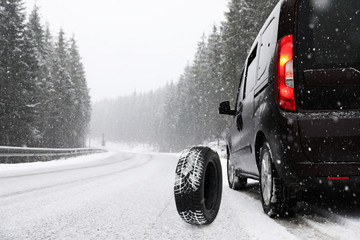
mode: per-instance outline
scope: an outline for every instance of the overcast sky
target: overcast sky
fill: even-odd
[[[106,98],[115,98],[122,95],[129,95],[135,91],[144,92],[163,86],[169,81],[177,81],[188,61],[192,61],[196,50],[197,44],[203,33],[210,33],[214,24],[219,26],[224,19],[224,13],[227,9],[228,0],[92,0],[24,0],[28,12],[30,12],[36,2],[39,7],[43,22],[48,22],[53,33],[57,35],[61,26],[69,39],[74,33],[83,59],[92,100],[96,101]]]

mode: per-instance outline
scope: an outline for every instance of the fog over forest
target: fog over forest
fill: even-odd
[[[176,82],[170,82],[165,86],[157,90],[146,93],[134,93],[130,96],[123,96],[116,99],[107,99],[93,104],[91,127],[91,136],[99,138],[104,134],[106,140],[126,142],[148,143],[163,151],[179,151],[189,146],[222,138],[230,118],[218,115],[218,106],[221,101],[230,100],[234,104],[240,77],[248,51],[252,43],[266,18],[277,2],[276,0],[266,1],[257,0],[253,1],[231,0],[228,5],[228,9],[225,13],[226,20],[213,28],[211,34],[201,36],[193,62],[185,67],[183,73]]]

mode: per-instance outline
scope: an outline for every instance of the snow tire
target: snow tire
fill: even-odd
[[[264,143],[261,150],[259,166],[260,176],[260,190],[262,206],[265,213],[272,218],[282,217],[286,216],[290,216],[294,213],[294,209],[296,202],[291,193],[291,189],[287,187],[282,179],[278,177],[278,175],[272,161],[272,156],[270,146],[268,143]]]
[[[177,165],[174,189],[175,200],[178,213],[185,222],[195,225],[203,225],[212,223],[216,217],[220,206],[222,193],[222,173],[220,160],[218,154],[209,148],[207,147],[193,147],[186,150],[182,153]]]

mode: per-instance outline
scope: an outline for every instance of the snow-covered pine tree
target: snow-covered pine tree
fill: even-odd
[[[59,132],[56,129],[57,124],[58,126],[60,107],[59,101],[60,95],[58,91],[59,85],[56,78],[57,74],[55,73],[56,69],[55,67],[58,61],[57,54],[56,54],[54,42],[48,24],[45,29],[44,36],[44,54],[46,65],[42,68],[45,79],[46,99],[45,105],[46,109],[45,111],[46,117],[46,123],[43,130],[43,147],[58,147],[60,136],[58,136]]]
[[[219,116],[218,111],[219,103],[226,100],[224,91],[224,87],[225,83],[222,78],[222,47],[221,36],[217,27],[215,25],[212,32],[208,38],[207,49],[206,56],[207,54],[207,62],[209,69],[206,80],[209,88],[207,95],[208,107],[207,130],[207,138],[212,139],[220,138],[223,130],[226,125],[226,118]]]
[[[38,104],[36,97],[36,88],[37,78],[36,74],[38,67],[35,54],[29,40],[25,34],[24,14],[21,0],[0,0],[0,55],[1,53],[0,63],[0,145],[16,146],[33,145],[36,141],[35,109]]]
[[[178,95],[178,86],[171,82],[165,86],[165,95],[164,99],[163,108],[161,112],[161,117],[159,123],[160,127],[159,128],[159,132],[161,135],[160,143],[161,147],[165,152],[171,149],[171,145],[179,140],[177,129],[177,124],[179,116],[179,110],[180,108],[177,93]]]
[[[187,146],[195,144],[196,140],[196,133],[195,129],[196,127],[195,123],[197,114],[196,93],[195,89],[193,89],[194,85],[194,77],[193,70],[192,66],[188,64],[185,68],[183,73],[179,80],[177,89],[176,100],[179,104],[176,122],[174,123],[175,125],[178,139],[177,144],[172,143],[172,148],[174,149],[181,150]]]
[[[208,61],[206,37],[204,33],[198,45],[197,51],[195,55],[194,63],[192,67],[193,79],[192,86],[188,89],[191,93],[188,97],[192,98],[193,102],[187,106],[191,112],[192,116],[192,132],[196,134],[194,134],[194,143],[199,143],[207,138],[209,111],[209,102],[212,101],[208,93],[209,93],[211,88],[211,84],[208,80],[208,75],[210,68]]]
[[[29,19],[26,25],[26,29],[25,33],[31,44],[31,46],[35,55],[36,62],[38,66],[37,71],[33,73],[35,73],[37,79],[36,84],[36,89],[37,93],[34,97],[38,104],[34,106],[36,123],[36,140],[35,145],[38,147],[45,147],[46,145],[45,133],[48,127],[49,116],[49,108],[50,108],[48,100],[51,94],[50,89],[51,88],[47,78],[49,71],[49,65],[47,61],[47,55],[45,43],[45,36],[43,26],[41,25],[39,11],[38,7],[35,5],[29,17]]]
[[[249,40],[245,38],[243,34],[244,30],[243,25],[243,16],[244,12],[243,5],[243,0],[231,0],[228,6],[229,10],[225,13],[226,21],[222,23],[222,46],[223,50],[222,73],[222,77],[224,85],[224,91],[227,95],[227,99],[233,103],[235,102],[238,84],[244,61],[248,50],[247,47]]]
[[[74,121],[74,107],[73,105],[75,97],[74,83],[71,80],[68,66],[69,62],[68,49],[67,42],[64,35],[65,35],[64,31],[61,29],[59,33],[57,41],[55,45],[55,59],[53,68],[54,86],[56,98],[53,104],[54,109],[53,113],[54,120],[52,132],[56,138],[53,139],[52,145],[58,147],[70,147],[73,145],[72,132],[72,124]]]
[[[159,88],[152,94],[150,99],[148,100],[151,101],[151,106],[150,113],[152,117],[151,119],[150,128],[150,135],[148,141],[149,145],[150,144],[154,141],[157,145],[161,145],[159,143],[163,138],[162,136],[163,132],[160,127],[163,115],[162,116],[164,102],[165,100],[165,89],[163,88]]]
[[[73,114],[74,118],[69,120],[73,122],[71,122],[70,127],[74,130],[71,132],[71,139],[73,139],[72,147],[83,147],[85,143],[85,139],[90,119],[91,109],[91,102],[87,85],[86,80],[84,68],[81,59],[75,38],[74,37],[70,39],[69,60],[69,65],[68,65],[70,77],[70,82],[72,82],[74,87],[74,93],[73,106],[72,110],[75,112]]]

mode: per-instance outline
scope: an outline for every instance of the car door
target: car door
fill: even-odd
[[[239,146],[242,132],[241,131],[239,127],[240,122],[238,121],[241,121],[241,114],[239,111],[239,104],[242,102],[244,90],[244,69],[240,78],[240,83],[239,85],[237,97],[235,105],[235,115],[232,122],[230,129],[230,140],[229,145],[230,143],[231,159],[233,165],[234,163],[235,167],[235,168],[239,168],[240,161],[239,150]]]
[[[258,171],[255,159],[255,155],[254,150],[252,145],[254,138],[254,128],[255,124],[254,117],[254,92],[253,90],[257,79],[258,61],[257,52],[258,48],[256,44],[252,50],[247,62],[245,73],[243,92],[242,100],[238,103],[237,117],[238,129],[240,132],[240,137],[238,146],[239,156],[241,158],[240,169],[245,173],[257,175]]]

